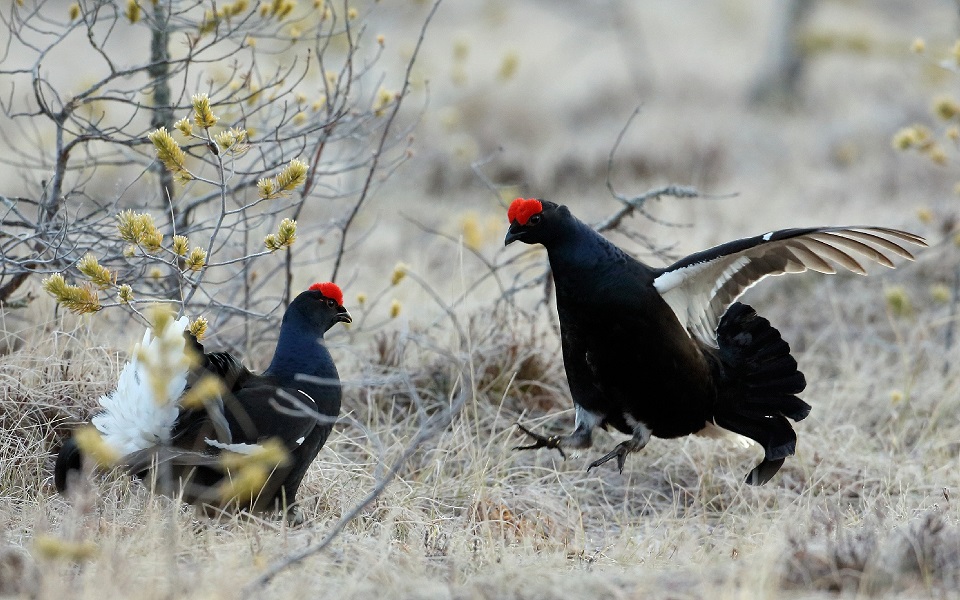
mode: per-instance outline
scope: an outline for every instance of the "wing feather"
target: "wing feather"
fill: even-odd
[[[845,236],[874,244],[886,250],[894,253],[909,260],[913,260],[914,256],[909,251],[898,244],[887,239],[866,231],[850,230],[842,232]],[[923,246],[927,245],[923,238],[895,230],[879,229],[878,230],[898,239]]]
[[[822,257],[832,260],[850,271],[860,275],[866,275],[866,269],[850,255],[830,244],[817,238],[815,234],[804,238],[800,241],[812,251]]]
[[[802,266],[797,270],[791,272],[802,272],[808,269],[816,271],[825,274],[835,274],[836,270],[832,265],[814,252],[810,250],[803,244],[793,240],[788,240],[786,245],[798,258]]]
[[[855,251],[888,268],[895,268],[893,262],[885,255],[876,249],[863,242],[835,234],[822,234],[822,238],[819,234],[813,234],[814,238],[837,246],[841,246],[849,250]]]
[[[706,344],[717,347],[716,329],[722,315],[745,291],[766,277],[812,270],[828,274],[837,273],[837,266],[852,272],[865,275],[867,270],[852,253],[887,267],[894,267],[890,254],[910,260],[915,258],[901,243],[927,245],[922,237],[897,229],[855,226],[781,230],[724,244],[689,256],[660,271],[654,282],[655,287],[691,335]]]

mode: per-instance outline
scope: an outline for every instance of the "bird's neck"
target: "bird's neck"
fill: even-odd
[[[282,323],[276,349],[272,360],[264,374],[280,377],[292,377],[297,374],[317,376],[328,376],[334,367],[332,358],[325,345],[322,332],[298,315],[288,315]]]
[[[588,225],[577,219],[573,218],[567,231],[549,244],[547,248],[552,270],[555,272],[594,270],[603,266],[622,261],[624,256],[622,251]]]

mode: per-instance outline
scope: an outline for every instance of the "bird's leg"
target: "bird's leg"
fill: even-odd
[[[577,405],[576,410],[576,426],[574,432],[566,436],[542,436],[517,423],[518,428],[534,440],[531,445],[514,447],[514,450],[523,450],[545,448],[557,449],[565,460],[566,456],[563,448],[584,449],[592,446],[592,430],[602,419]]]
[[[588,472],[616,457],[619,472],[622,473],[626,458],[629,453],[636,452],[642,450],[650,440],[651,434],[651,430],[644,423],[636,422],[633,427],[633,437],[617,445],[613,451],[594,461],[588,467]]]

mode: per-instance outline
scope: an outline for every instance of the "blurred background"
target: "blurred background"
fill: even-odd
[[[620,207],[606,188],[607,177],[627,197],[664,184],[691,185],[710,198],[664,199],[648,206],[655,216],[689,227],[674,230],[638,218],[629,224],[678,254],[775,228],[826,224],[867,223],[906,227],[952,227],[958,178],[956,147],[942,135],[947,126],[934,115],[935,98],[958,89],[952,48],[958,31],[958,4],[946,1],[789,1],[649,2],[607,1],[579,2],[464,0],[441,5],[414,71],[417,95],[405,108],[423,107],[415,131],[415,156],[385,184],[367,216],[385,226],[369,241],[390,240],[384,251],[416,264],[436,240],[408,228],[395,236],[382,232],[398,213],[411,215],[454,236],[458,231],[490,257],[497,252],[505,225],[503,204],[517,195],[541,197],[564,203],[585,220],[597,220]],[[375,15],[374,27],[385,30],[398,59],[406,56],[427,4],[384,5]],[[891,143],[898,130],[920,123],[940,136],[946,157],[896,150]],[[636,107],[638,112],[607,168],[611,150]],[[487,188],[495,183],[502,198]],[[923,52],[913,44],[922,37]]]
[[[960,30],[957,3],[944,0],[779,0],[743,0],[651,2],[610,1],[459,0],[442,3],[426,30],[390,140],[405,153],[380,169],[355,221],[338,280],[351,298],[372,292],[388,280],[396,262],[402,260],[448,297],[465,286],[450,270],[461,237],[468,252],[454,267],[461,275],[482,267],[469,251],[495,262],[518,251],[501,249],[506,204],[515,196],[536,196],[567,204],[584,220],[596,221],[621,207],[606,185],[628,198],[669,183],[695,187],[704,197],[689,199],[664,198],[646,206],[652,216],[672,226],[637,217],[626,222],[662,253],[620,236],[616,241],[654,265],[703,247],[781,227],[861,223],[952,232],[960,171],[949,122],[935,118],[937,100],[958,87],[955,37]],[[364,37],[355,54],[366,66],[355,78],[360,97],[350,108],[377,105],[377,90],[398,91],[432,3],[416,0],[401,2],[314,3],[315,12],[334,5],[341,20],[351,13]],[[93,82],[104,67],[79,30],[42,58],[26,46],[50,40],[39,27],[10,43],[4,55],[6,113],[36,110],[28,71],[42,72],[62,100]],[[319,182],[335,192],[339,205],[310,200],[299,216],[300,259],[294,289],[330,277],[338,227],[367,174],[359,168]],[[3,126],[4,194],[37,197],[50,176],[53,129],[42,119],[21,117]],[[92,176],[68,182],[93,202],[110,201],[109,211],[160,204],[151,173],[118,171],[107,165]],[[230,53],[180,78],[176,91],[182,101],[198,90],[213,89],[212,101],[237,86]],[[120,20],[105,51],[123,61],[144,59],[150,38]],[[280,51],[261,42],[256,72],[265,74],[307,61],[307,45],[294,42]],[[323,72],[314,68],[289,91],[310,101],[323,97]],[[893,147],[896,132],[920,124],[930,139],[905,152]],[[42,10],[64,22],[74,5],[47,2]],[[343,56],[342,40],[328,46],[327,74]],[[396,289],[400,302],[422,304],[419,288]],[[192,43],[189,33],[170,39],[174,55]],[[139,140],[140,164],[151,162],[153,152]],[[250,126],[255,114],[223,120]],[[39,149],[37,160],[22,160],[28,145]],[[277,261],[260,266],[261,273],[277,267]],[[177,190],[186,199],[198,189]],[[296,39],[292,28],[277,31]]]

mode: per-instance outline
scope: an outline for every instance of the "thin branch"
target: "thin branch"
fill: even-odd
[[[346,245],[347,233],[353,221],[370,193],[372,181],[383,153],[392,125],[398,114],[403,100],[407,95],[409,90],[412,71],[426,35],[426,31],[436,12],[442,0],[435,0],[421,27],[419,36],[414,49],[406,67],[403,86],[387,120],[377,148],[374,153],[363,187],[357,200],[342,226],[338,249],[331,276],[331,281],[335,281],[340,267]]]

